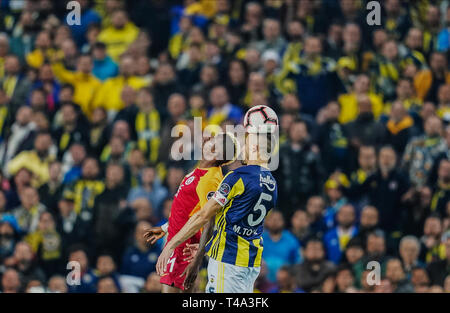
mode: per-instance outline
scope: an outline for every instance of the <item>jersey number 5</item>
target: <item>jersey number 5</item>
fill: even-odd
[[[253,227],[261,223],[265,217],[267,212],[267,210],[262,201],[271,201],[272,199],[272,195],[264,193],[261,193],[260,197],[258,201],[254,207],[253,210],[254,213],[261,211],[260,215],[255,221],[254,216],[255,214],[251,213],[248,217],[248,224]]]

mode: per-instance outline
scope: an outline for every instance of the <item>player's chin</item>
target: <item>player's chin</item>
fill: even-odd
[[[241,160],[241,164],[243,165],[247,165],[247,161],[245,160]]]

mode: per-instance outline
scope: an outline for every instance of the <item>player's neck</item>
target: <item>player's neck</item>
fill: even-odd
[[[268,162],[263,160],[248,160],[246,163],[246,165],[257,165],[262,167],[269,168],[268,166]]]
[[[197,167],[201,169],[202,168],[207,168],[214,167],[215,165],[215,161],[209,160],[203,160],[199,161],[199,162]]]

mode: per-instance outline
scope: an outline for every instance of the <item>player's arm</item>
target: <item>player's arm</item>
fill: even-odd
[[[167,243],[158,260],[156,268],[157,272],[160,276],[164,273],[165,268],[170,257],[175,248],[182,243],[196,234],[201,228],[205,226],[209,220],[215,216],[216,214],[223,207],[216,200],[210,199],[205,205],[202,209],[194,214],[177,234]]]
[[[155,244],[157,241],[165,236],[168,230],[169,224],[167,221],[166,223],[160,226],[156,227],[150,227],[152,228],[146,230],[144,234],[144,239],[145,237],[147,243],[151,245]]]
[[[185,268],[184,272],[179,277],[186,275],[184,285],[185,289],[188,290],[192,287],[195,281],[205,253],[206,244],[209,241],[213,234],[214,226],[214,216],[206,225],[203,230],[200,240],[198,250],[194,258],[189,265]]]

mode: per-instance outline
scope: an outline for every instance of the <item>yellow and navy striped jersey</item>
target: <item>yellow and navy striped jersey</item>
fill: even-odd
[[[212,198],[223,207],[216,216],[214,233],[206,247],[207,254],[212,258],[218,261],[242,267],[260,267],[263,245],[262,235],[264,219],[268,212],[275,206],[277,198],[277,184],[269,170],[257,165],[248,165],[229,172],[224,178]]]

